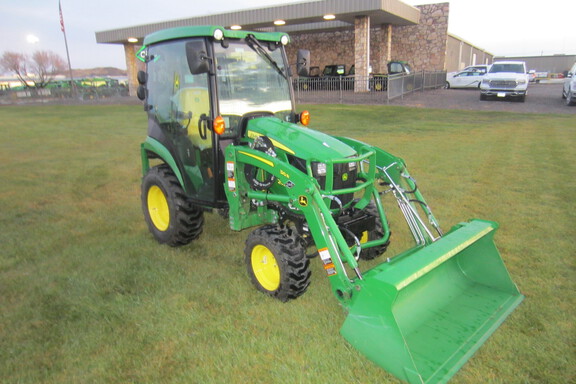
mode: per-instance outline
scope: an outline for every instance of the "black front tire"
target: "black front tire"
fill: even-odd
[[[364,234],[360,242],[370,241],[382,238],[384,235],[384,230],[382,222],[379,215],[378,210],[374,202],[370,202],[366,209],[366,213],[370,215],[375,217],[375,227],[371,230]],[[371,260],[376,258],[383,254],[387,249],[387,248],[390,243],[390,239],[388,239],[387,242],[382,245],[361,250],[360,258],[364,260]]]
[[[173,171],[165,163],[151,168],[143,178],[141,188],[141,198],[143,213],[149,229],[156,240],[160,243],[175,247],[185,245],[198,238],[202,232],[204,221],[203,212],[190,202]]]
[[[245,261],[248,273],[255,287],[260,291],[283,302],[295,299],[303,294],[309,286],[311,273],[309,267],[310,262],[306,255],[303,243],[296,233],[288,228],[269,225],[258,228],[251,233],[246,240],[245,253]]]

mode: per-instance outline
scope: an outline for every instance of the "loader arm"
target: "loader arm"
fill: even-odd
[[[337,137],[337,139],[345,143],[358,151],[365,150],[369,150],[375,152],[376,174],[375,179],[381,185],[386,187],[384,194],[390,193],[394,195],[400,210],[404,216],[408,226],[413,236],[416,246],[423,246],[431,243],[442,237],[443,233],[438,222],[417,185],[415,180],[409,173],[403,159],[393,155],[381,149],[350,138],[342,137]],[[427,224],[424,218],[425,216],[427,220]]]

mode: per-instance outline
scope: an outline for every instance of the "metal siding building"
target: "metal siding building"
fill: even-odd
[[[473,45],[470,43],[450,33],[448,37],[446,56],[446,68],[447,72],[452,72],[461,70],[467,66],[482,64],[491,64],[493,60],[493,55],[486,51]]]
[[[563,73],[569,70],[576,62],[576,55],[553,55],[551,56],[534,56],[512,57],[495,57],[494,60],[514,60],[525,61],[526,63],[527,70],[534,70],[537,72],[546,72],[554,74]]]

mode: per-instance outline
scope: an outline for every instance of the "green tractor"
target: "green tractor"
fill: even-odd
[[[142,169],[142,207],[148,227],[158,242],[174,246],[186,245],[202,234],[205,212],[216,211],[228,218],[231,230],[251,229],[243,249],[248,274],[257,290],[284,302],[302,296],[311,282],[310,260],[318,255],[335,297],[348,314],[340,333],[372,361],[408,383],[446,383],[523,299],[510,277],[492,240],[498,224],[481,220],[460,223],[444,234],[402,159],[356,139],[332,136],[307,128],[309,113],[295,111],[290,69],[284,47],[290,41],[287,34],[227,30],[218,26],[189,26],[155,32],[146,37],[140,55],[147,69],[138,73],[138,96],[143,100],[148,119],[148,136],[141,146]],[[394,196],[416,245],[369,269],[360,267],[364,260],[375,259],[386,251],[390,238],[390,226],[381,200],[384,195]],[[300,50],[296,65],[299,75],[306,76],[310,59],[309,52]]]

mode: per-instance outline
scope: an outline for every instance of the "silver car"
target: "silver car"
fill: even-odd
[[[566,99],[566,105],[570,106],[572,105],[576,105],[576,62],[568,73],[563,86],[562,98]]]

